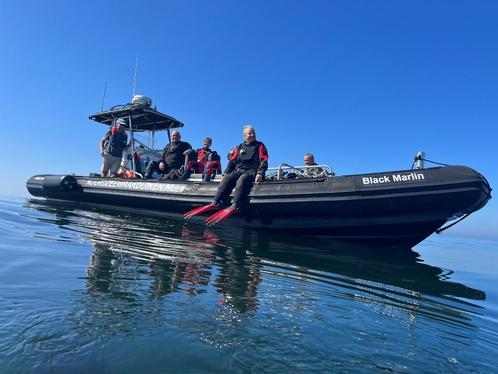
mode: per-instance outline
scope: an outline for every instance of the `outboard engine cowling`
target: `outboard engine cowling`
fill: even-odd
[[[71,175],[52,175],[48,176],[45,176],[42,183],[43,188],[48,192],[70,192],[75,191],[80,189],[80,186],[77,181],[75,177]]]

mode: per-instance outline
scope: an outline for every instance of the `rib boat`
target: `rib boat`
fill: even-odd
[[[250,194],[250,206],[242,212],[220,223],[220,225],[233,225],[250,229],[287,231],[294,234],[303,233],[327,236],[337,240],[412,246],[420,242],[433,233],[443,230],[483,207],[491,197],[491,188],[485,177],[471,168],[464,166],[439,165],[435,167],[425,167],[424,158],[420,153],[412,169],[339,176],[334,175],[326,165],[318,165],[326,171],[322,176],[310,178],[300,178],[300,174],[307,166],[293,166],[285,164],[269,169],[269,174],[263,183],[254,185]],[[131,169],[135,178],[102,178],[97,173],[88,176],[41,174],[32,176],[27,182],[27,189],[34,196],[45,198],[159,211],[178,216],[190,210],[210,203],[213,199],[219,184],[219,176],[206,183],[197,173],[186,180],[142,180],[138,171],[140,167],[135,157],[130,157]],[[152,140],[156,131],[166,131],[169,137],[171,129],[182,127],[183,123],[156,110],[149,100],[140,100],[91,115],[90,120],[110,126],[119,118],[126,119],[131,139],[131,155],[141,152],[156,158],[159,152],[143,144],[136,145],[135,133],[148,132]],[[195,217],[199,221],[206,217]]]

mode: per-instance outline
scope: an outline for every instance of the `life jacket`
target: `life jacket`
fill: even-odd
[[[105,147],[105,152],[113,156],[117,157],[121,157],[123,151],[127,144],[127,133],[121,133],[117,131],[116,127],[112,127],[109,132],[110,132],[109,137],[107,143]]]

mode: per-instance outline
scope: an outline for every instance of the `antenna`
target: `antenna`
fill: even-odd
[[[103,95],[102,99],[101,108],[101,113],[103,110],[104,104],[106,93],[107,86],[107,82],[105,82]]]
[[[132,99],[135,96],[136,82],[138,66],[138,55],[137,53],[136,57],[134,73],[133,88],[132,95]]]

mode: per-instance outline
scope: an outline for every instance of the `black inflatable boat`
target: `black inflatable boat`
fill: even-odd
[[[254,186],[250,196],[250,209],[245,213],[227,220],[222,223],[261,229],[289,230],[333,236],[337,239],[371,241],[414,245],[434,232],[448,221],[465,216],[483,207],[491,196],[491,189],[484,177],[472,169],[462,166],[447,166],[432,168],[358,175],[326,177],[313,179],[271,180]],[[173,213],[183,213],[193,208],[209,203],[213,198],[218,185],[218,181],[206,182],[192,180],[184,181],[133,180],[65,175],[36,175],[27,180],[27,187],[31,195],[48,198],[156,210]]]
[[[245,212],[224,221],[222,225],[233,225],[258,229],[284,230],[332,236],[336,239],[397,244],[411,246],[421,241],[450,221],[460,219],[483,207],[491,197],[491,187],[482,175],[470,168],[463,166],[442,166],[431,168],[424,168],[357,175],[286,179],[280,166],[273,178],[268,178],[264,183],[254,186],[250,195],[250,206]],[[156,210],[174,214],[181,214],[212,201],[219,183],[217,179],[204,183],[199,176],[194,175],[186,181],[168,181],[90,177],[70,175],[44,175],[32,176],[27,182],[27,189],[34,196],[72,201]],[[134,104],[105,112],[100,112],[89,118],[101,123],[110,124],[118,118],[125,118],[130,126],[132,141],[134,132],[182,127],[182,123],[153,109]]]

